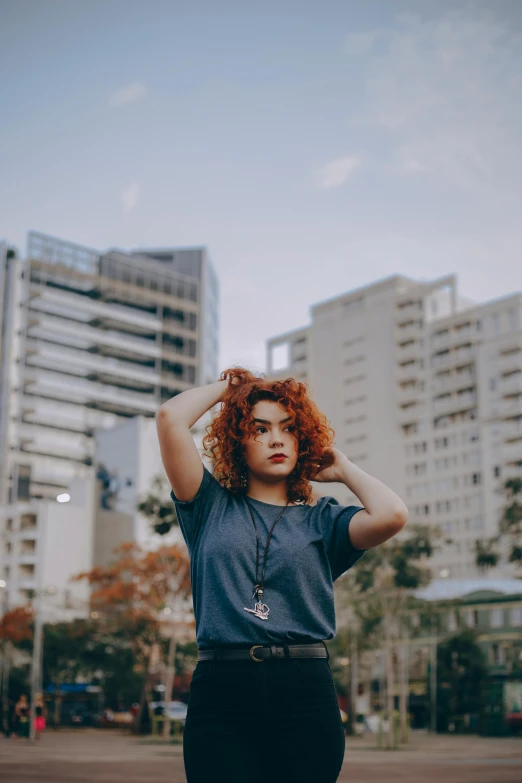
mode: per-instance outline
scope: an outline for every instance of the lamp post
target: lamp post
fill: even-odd
[[[41,688],[42,650],[43,624],[41,605],[41,595],[42,591],[38,590],[36,594],[35,601],[33,647],[31,666],[31,696],[30,719],[30,740],[34,741],[36,737],[35,722],[34,718],[36,709],[36,697]]]
[[[8,729],[8,719],[9,707],[8,702],[9,690],[8,686],[9,680],[9,672],[10,664],[7,653],[8,647],[8,641],[2,636],[2,663],[1,672],[2,694],[2,709],[1,726],[4,733],[7,737]],[[0,580],[0,591],[2,598],[2,603],[1,616],[4,617],[8,609],[8,591],[7,584],[4,580]]]

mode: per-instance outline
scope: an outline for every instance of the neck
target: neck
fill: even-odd
[[[268,484],[260,480],[254,476],[250,475],[248,479],[247,496],[263,502],[276,505],[285,506],[288,500],[287,491],[287,484],[286,479],[274,484]],[[291,502],[287,505],[293,505]]]

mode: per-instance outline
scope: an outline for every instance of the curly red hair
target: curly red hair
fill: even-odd
[[[334,432],[325,416],[309,396],[308,385],[291,378],[280,381],[269,381],[262,377],[257,377],[244,368],[236,367],[222,371],[220,380],[230,379],[220,412],[207,427],[203,443],[207,455],[214,463],[215,476],[226,489],[238,494],[245,491],[241,479],[246,466],[243,445],[243,441],[256,433],[251,410],[258,401],[267,400],[279,403],[291,416],[298,443],[298,459],[294,469],[287,479],[287,493],[289,501],[310,504],[312,500],[312,490],[310,478],[316,471],[325,450],[333,446]]]

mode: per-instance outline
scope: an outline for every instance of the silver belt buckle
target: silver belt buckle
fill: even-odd
[[[264,646],[262,645],[255,645],[250,648],[249,653],[250,658],[255,662],[264,662],[264,659],[262,659],[255,657],[255,655],[253,651],[256,649],[262,648]]]

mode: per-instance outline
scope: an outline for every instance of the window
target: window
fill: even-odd
[[[495,608],[490,611],[490,626],[493,628],[499,628],[503,626],[504,620],[504,614],[503,609],[499,608]]]
[[[510,308],[508,311],[508,321],[509,327],[508,327],[510,331],[516,331],[518,327],[518,323],[517,312],[515,308]]]
[[[509,611],[509,625],[517,627],[522,625],[522,606],[518,606],[516,607],[511,607]]]
[[[501,475],[501,467],[499,466],[495,466],[494,469],[494,476],[495,478],[499,478]]]
[[[491,647],[489,652],[490,656],[490,663],[494,665],[501,665],[505,664],[506,657],[505,654],[505,648],[497,643],[493,643]]]
[[[468,628],[474,628],[478,626],[478,610],[473,609],[469,609],[464,612],[464,622]]]
[[[457,621],[456,617],[455,612],[450,612],[447,617],[447,627],[448,631],[452,632],[457,630]]]
[[[500,314],[498,313],[494,313],[491,317],[492,326],[493,334],[498,334],[500,331]]]

